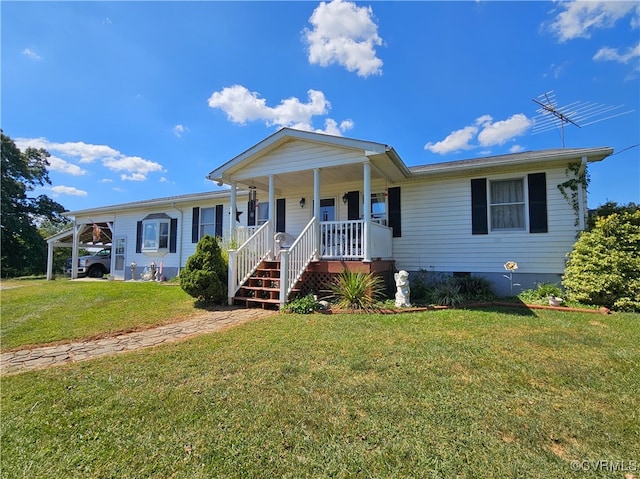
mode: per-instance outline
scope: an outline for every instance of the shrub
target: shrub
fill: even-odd
[[[539,283],[535,289],[530,289],[522,291],[518,296],[521,301],[527,304],[543,304],[547,303],[550,296],[560,297],[563,296],[563,291],[557,284],[549,283]]]
[[[291,301],[284,306],[283,311],[287,313],[308,314],[312,313],[318,309],[318,304],[312,295],[306,295],[306,296],[295,299]]]
[[[369,310],[374,308],[378,300],[382,298],[384,294],[384,283],[381,277],[372,273],[354,272],[345,269],[334,281],[330,286],[331,291],[340,308]]]
[[[451,278],[451,279],[435,285],[431,288],[429,296],[431,303],[441,306],[454,306],[463,302],[464,298],[460,291],[460,285],[456,284],[455,279]]]
[[[569,299],[581,303],[629,311],[640,311],[640,210],[633,213],[622,212],[598,219],[595,226],[591,231],[582,233],[568,256],[568,260],[562,282]]]
[[[227,300],[227,287],[228,267],[221,250],[217,239],[212,236],[206,235],[198,242],[195,253],[188,259],[184,269],[180,272],[180,285],[185,292],[196,299],[201,303],[206,305],[215,304],[225,304]]]
[[[460,287],[459,293],[461,294],[465,301],[491,301],[497,297],[492,290],[492,285],[490,281],[483,277],[475,276],[454,276],[453,279],[454,283]]]

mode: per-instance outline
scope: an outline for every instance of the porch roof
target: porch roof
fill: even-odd
[[[264,175],[256,176],[247,175],[243,170],[256,161],[290,142],[299,140],[318,145],[332,147],[355,153],[354,159],[347,161],[338,161],[334,158],[319,159],[312,167],[293,162],[288,163],[286,171],[274,171],[278,178],[278,190],[285,191],[290,187],[294,187],[306,182],[311,182],[313,178],[313,168],[323,168],[323,181],[330,183],[342,182],[348,179],[362,179],[362,160],[367,159],[372,166],[372,178],[382,178],[394,183],[410,176],[409,170],[393,148],[385,144],[287,128],[283,128],[230,160],[221,166],[210,172],[207,178],[218,183],[230,183],[235,180],[239,186],[254,186],[266,189],[268,180]]]

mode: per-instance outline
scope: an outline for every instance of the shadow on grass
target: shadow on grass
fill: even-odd
[[[524,303],[517,297],[511,298],[503,298],[499,301],[495,301],[482,303],[471,303],[457,306],[462,309],[471,309],[489,312],[508,313],[514,315],[531,317],[536,315],[533,309],[528,305]]]

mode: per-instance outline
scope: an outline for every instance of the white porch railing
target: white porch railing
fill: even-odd
[[[359,259],[363,257],[364,239],[364,220],[349,220],[347,221],[326,221],[320,223],[321,253],[321,258],[332,258]]]
[[[289,295],[311,261],[317,257],[317,240],[316,236],[317,226],[317,220],[314,216],[302,232],[289,248],[285,249],[280,252],[280,293],[279,295],[281,308],[285,304]]]
[[[243,243],[235,250],[230,249],[228,252],[229,256],[228,292],[228,299],[230,306],[233,302],[233,298],[239,289],[256,269],[259,264],[272,253],[272,247],[273,241],[269,234],[268,222],[261,226]]]
[[[393,229],[373,221],[370,228],[371,240],[371,252],[370,257],[373,259],[381,258],[382,259],[391,259],[393,255],[392,243],[393,239]]]

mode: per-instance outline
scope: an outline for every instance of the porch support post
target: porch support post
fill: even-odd
[[[316,219],[315,224],[315,230],[314,234],[316,243],[315,248],[316,253],[314,260],[318,260],[320,254],[321,248],[320,225],[320,174],[321,170],[318,168],[314,168],[314,188],[313,215]]]
[[[364,202],[363,206],[364,224],[363,262],[371,262],[371,165],[369,161],[363,163]]]
[[[275,258],[274,257],[275,251],[275,220],[276,222],[275,214],[276,210],[275,197],[275,175],[269,175],[268,182],[268,219],[267,234],[269,239],[270,255],[271,259]]]
[[[54,249],[53,242],[48,242],[47,266],[46,279],[48,280],[52,280],[53,278],[53,257]]]
[[[236,181],[231,181],[230,198],[230,202],[229,225],[229,243],[231,244],[235,239],[236,217],[237,206],[236,193],[236,189],[237,185]]]
[[[72,246],[72,258],[71,275],[71,279],[78,279],[78,270],[79,248],[79,238],[82,231],[84,227],[83,225],[79,225],[74,221],[73,231]]]

